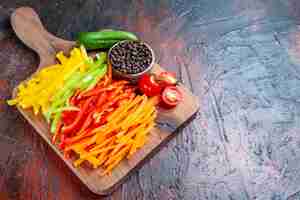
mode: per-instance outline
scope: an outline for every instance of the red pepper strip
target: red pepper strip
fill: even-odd
[[[125,80],[120,80],[122,81],[117,81],[112,83],[113,86],[119,86],[124,85],[129,83],[129,82]]]
[[[107,92],[103,92],[99,97],[97,102],[96,107],[99,107],[103,105],[107,99],[107,95],[108,97]]]
[[[70,158],[70,152],[66,151],[64,151],[64,154],[63,154],[65,158],[68,158],[66,159]]]
[[[100,113],[95,113],[95,115],[93,115],[94,120],[95,118],[95,123],[98,124],[104,124],[106,122],[107,116],[107,115],[115,110],[115,108],[108,108],[104,110]]]
[[[107,86],[109,83],[109,77],[107,75],[104,77],[103,86]]]
[[[108,102],[105,104],[100,108],[96,110],[93,116],[94,118],[96,123],[103,122],[103,123],[106,122],[106,118],[104,122],[103,121],[103,114],[107,115],[105,114],[112,112],[117,108],[113,107],[111,107],[119,102],[117,101],[123,100],[129,97],[129,94],[123,93],[125,94],[121,94],[112,99],[110,102]],[[99,111],[101,112],[96,112]]]
[[[63,134],[61,134],[60,142],[59,147],[62,151],[65,147],[65,135]]]
[[[58,137],[61,132],[61,128],[63,124],[62,125],[62,121],[59,121],[57,125],[56,131],[53,137],[52,138],[52,143],[54,144],[56,141]]]
[[[117,92],[114,94],[110,94],[111,98],[107,98],[107,99],[111,99],[113,100],[109,101],[100,107],[98,107],[95,111],[94,115],[92,116],[95,118],[95,122],[97,123],[102,121],[102,117],[103,113],[107,112],[111,112],[116,109],[111,107],[113,106],[118,103],[118,102],[127,98],[131,98],[131,93],[127,93],[119,94]],[[114,95],[117,94],[119,95]]]
[[[105,91],[110,91],[116,89],[116,87],[111,85],[112,86],[109,86],[105,88],[98,88],[97,90],[97,88],[93,90],[91,90],[86,93],[81,95],[83,97],[94,96],[99,94]]]
[[[91,131],[95,128],[91,128],[89,129],[88,129],[81,134],[73,137],[71,138],[69,138],[65,139],[65,145],[69,145],[68,146],[75,143],[80,141],[84,139],[93,135],[95,134]]]
[[[70,103],[71,105],[75,105],[76,103],[77,98],[80,93],[80,90],[76,90],[74,94],[70,99]]]
[[[90,112],[86,118],[81,128],[80,132],[84,131],[85,130],[92,124],[93,120],[93,116],[94,112]]]
[[[105,109],[111,105],[111,101],[117,96],[122,89],[122,86],[119,87],[115,90],[110,93],[107,98],[109,101],[108,101],[100,107],[99,107],[95,109],[95,113],[98,113],[96,112],[100,113]]]
[[[90,98],[85,101],[83,106],[81,110],[80,110],[72,124],[71,124],[67,126],[62,127],[62,131],[63,133],[67,133],[72,132],[72,130],[76,129],[80,124],[80,122],[83,117],[85,113],[89,107],[90,104],[94,98]]]
[[[108,105],[111,106],[115,105],[117,102],[125,99],[129,97],[130,97],[130,93],[124,93],[122,94],[121,94],[115,97],[112,101],[108,102]]]
[[[129,81],[117,81],[119,82],[115,82],[109,86],[105,88],[96,88],[85,93],[79,96],[92,96],[100,94],[101,92],[108,91],[115,89],[120,86],[122,86],[129,83],[127,82]]]
[[[102,87],[102,88],[106,86],[107,86],[108,82],[108,76],[106,75],[102,78],[104,79],[97,83],[98,84],[94,87],[97,88]]]
[[[73,122],[75,118],[77,113],[79,112],[77,111],[63,111],[62,114],[61,118],[64,125],[68,125],[72,123]]]
[[[78,108],[82,109],[86,100],[87,99],[80,101],[74,106],[80,107]]]

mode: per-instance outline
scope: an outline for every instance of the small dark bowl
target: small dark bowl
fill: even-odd
[[[127,42],[130,40],[125,40],[117,43],[110,48],[108,54],[108,61],[112,67],[113,75],[117,77],[117,78],[121,78],[129,80],[134,82],[138,80],[138,78],[142,76],[142,75],[147,73],[150,72],[154,65],[155,61],[155,57],[153,49],[147,43],[139,41],[138,42],[145,45],[150,51],[152,56],[152,60],[149,66],[148,66],[141,72],[132,74],[121,72],[116,69],[115,69],[110,60],[110,56],[112,49],[121,44],[125,42]]]

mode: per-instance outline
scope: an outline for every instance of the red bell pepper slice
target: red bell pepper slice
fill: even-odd
[[[93,116],[94,112],[89,112],[89,113],[84,122],[81,128],[81,131],[79,132],[83,131],[89,127],[93,122]]]
[[[62,114],[61,118],[64,125],[68,125],[72,123],[74,120],[76,116],[79,111],[63,111]]]
[[[93,90],[91,90],[84,94],[82,94],[82,98],[83,97],[95,96],[101,94],[102,92],[109,91],[116,89],[116,87],[114,86],[107,86],[109,87],[101,88],[97,88]]]
[[[65,147],[65,135],[63,134],[61,134],[59,147],[62,151]]]
[[[106,101],[108,96],[107,92],[103,92],[99,97],[97,101],[96,107],[99,107],[103,105]]]
[[[62,131],[64,134],[69,133],[76,129],[80,124],[81,119],[85,116],[84,115],[88,109],[90,104],[93,100],[95,98],[91,98],[87,99],[84,103],[83,106],[77,115],[75,119],[72,124],[62,127]]]

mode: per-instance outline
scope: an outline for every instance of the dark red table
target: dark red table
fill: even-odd
[[[88,200],[97,199],[192,200],[253,200],[295,200],[300,199],[300,6],[300,0],[191,0],[137,1],[70,0],[66,1],[51,0],[1,0],[0,7],[0,200]],[[178,78],[200,97],[201,109],[195,120],[173,139],[165,148],[133,175],[111,196],[99,197],[88,191],[21,116],[15,109],[7,106],[4,101],[9,98],[13,87],[35,70],[38,62],[36,55],[18,40],[9,26],[8,17],[15,8],[24,5],[34,7],[42,17],[42,21],[51,32],[67,39],[74,39],[76,32],[83,30],[95,30],[105,28],[118,28],[133,31],[153,46],[160,64],[170,70],[177,72]]]

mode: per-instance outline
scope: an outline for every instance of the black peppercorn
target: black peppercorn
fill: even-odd
[[[153,59],[152,53],[148,46],[143,43],[136,41],[125,41],[113,47],[110,51],[109,58],[113,68],[123,73],[130,74],[135,74],[140,73],[147,69],[150,66]]]

